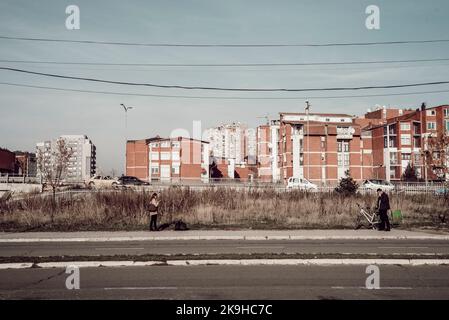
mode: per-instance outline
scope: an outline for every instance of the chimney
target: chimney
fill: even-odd
[[[426,103],[423,102],[421,106],[421,111],[425,111],[426,109]]]

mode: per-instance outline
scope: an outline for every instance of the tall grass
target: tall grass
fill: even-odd
[[[347,197],[333,193],[307,193],[298,191],[286,192],[278,192],[274,189],[262,189],[242,191],[230,188],[212,187],[199,191],[195,191],[188,188],[172,187],[161,192],[161,216],[159,221],[163,223],[179,219],[183,220],[192,228],[272,228],[276,229],[301,228],[353,228],[358,214],[357,203],[366,206],[372,206],[376,200],[375,195],[359,195]],[[51,217],[52,199],[32,195],[20,201],[11,201],[0,206],[0,230],[5,231],[34,230],[63,230],[67,231],[86,230],[147,230],[148,222],[147,206],[152,192],[138,191],[105,192],[74,194],[58,198],[52,222]],[[448,205],[444,199],[428,195],[390,195],[392,209],[401,209],[404,218],[402,227],[415,227],[419,226],[440,227],[449,212]]]

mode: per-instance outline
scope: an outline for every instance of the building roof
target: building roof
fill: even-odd
[[[149,138],[136,140],[127,140],[127,143],[130,142],[145,141],[147,144],[151,142],[158,141],[179,141],[183,140],[198,141],[204,143],[208,143],[210,142],[198,139],[191,138],[179,136],[180,137],[173,137],[161,138],[160,136],[156,136],[156,137]]]
[[[309,115],[327,116],[330,117],[348,117],[352,118],[353,117],[352,115],[336,113],[323,113],[309,112]],[[288,112],[279,112],[280,115],[307,115],[307,113],[300,112],[296,113]]]

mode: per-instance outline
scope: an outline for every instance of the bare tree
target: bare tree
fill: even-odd
[[[53,213],[55,208],[56,198],[56,190],[62,183],[65,177],[68,165],[73,152],[67,145],[65,140],[60,138],[56,142],[55,146],[45,145],[43,149],[37,151],[37,165],[43,184],[48,185],[52,188],[53,196],[52,221],[53,219]]]
[[[449,177],[449,136],[445,131],[444,133],[440,133],[436,136],[427,138],[427,147],[424,154],[426,160],[427,168],[431,170],[440,180],[447,180]]]

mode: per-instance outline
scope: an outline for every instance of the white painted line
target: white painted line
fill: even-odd
[[[377,247],[380,249],[428,249],[428,247],[422,247],[414,246],[416,247],[410,246],[385,246],[383,247]]]
[[[103,289],[106,290],[176,290],[179,288],[175,287],[107,287]]]
[[[0,238],[0,243],[20,243],[43,242],[114,242],[137,241],[151,241],[190,240],[248,240],[252,241],[267,240],[440,240],[449,241],[449,235],[429,235],[417,236],[413,235],[409,236],[405,235],[391,236],[380,236],[376,235],[370,236],[317,236],[310,235],[302,236],[289,235],[281,236],[271,235],[263,236],[247,236],[243,235],[229,236],[208,236],[199,235],[195,236],[147,236],[113,237],[89,237],[55,238]]]
[[[43,268],[66,268],[69,266],[76,266],[80,268],[87,267],[118,267],[141,266],[150,266],[162,263],[159,261],[141,261],[143,262],[135,261],[70,261],[68,262],[54,262],[38,263],[37,266]]]
[[[144,250],[144,248],[134,248],[118,247],[103,247],[105,248],[97,247],[99,248],[95,248],[95,250]]]
[[[375,290],[409,290],[414,289],[411,287],[381,287],[378,289],[370,289],[361,286],[359,287],[353,286],[355,287],[347,286],[334,286],[330,288],[332,289],[343,290],[347,289],[351,290],[356,289]]]
[[[283,249],[286,247],[282,246],[242,246],[240,247],[236,247],[234,248],[241,249]]]
[[[177,266],[231,265],[251,266],[258,265],[311,265],[320,266],[343,265],[407,265],[411,266],[434,265],[449,265],[449,259],[240,259],[209,259],[207,260],[169,260],[165,262],[159,261],[79,261],[57,262],[48,262],[35,264],[37,267],[46,268],[66,268],[67,266],[90,267],[121,267],[144,266],[166,265]],[[6,263],[0,265],[0,269],[9,269],[14,268],[18,269],[31,268],[33,263]]]
[[[18,269],[31,268],[33,264],[34,263],[4,263],[0,264],[0,270],[11,269]]]

